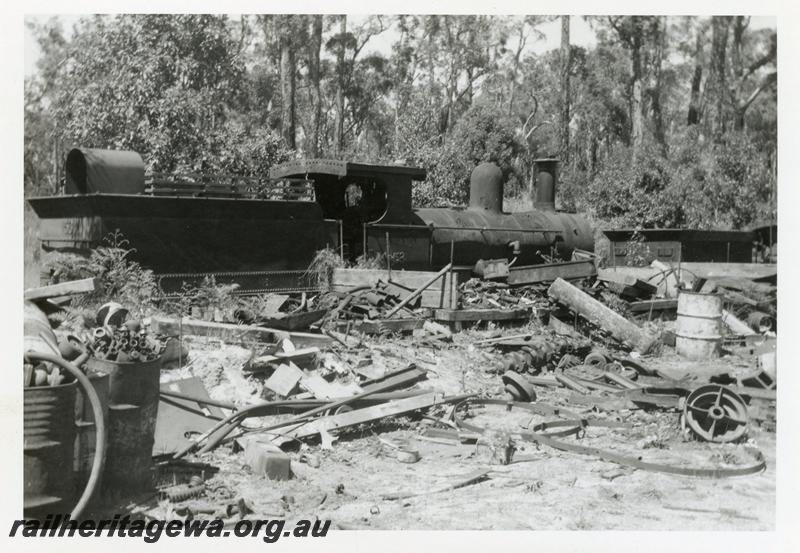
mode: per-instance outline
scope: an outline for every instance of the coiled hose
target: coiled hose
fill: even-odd
[[[100,399],[89,379],[73,364],[55,355],[37,352],[27,352],[25,355],[26,359],[32,362],[47,362],[57,365],[73,375],[82,387],[91,405],[95,423],[96,433],[95,450],[91,473],[83,492],[70,514],[71,519],[78,519],[95,493],[104,468],[107,439],[106,432],[106,422],[103,417]]]

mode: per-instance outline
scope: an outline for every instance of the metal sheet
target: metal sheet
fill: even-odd
[[[204,433],[215,425],[214,418],[220,419],[225,416],[219,407],[183,399],[161,396],[155,430],[155,439],[153,449],[153,454],[174,453],[183,449],[190,444],[194,435]],[[198,376],[162,384],[161,389],[177,392],[201,399],[210,399],[207,391]]]

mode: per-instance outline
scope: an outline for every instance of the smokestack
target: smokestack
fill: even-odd
[[[479,165],[474,169],[471,175],[470,186],[469,210],[482,210],[494,213],[501,213],[503,204],[503,192],[502,171],[496,164],[486,162]]]
[[[559,160],[557,159],[549,158],[533,160],[537,169],[535,192],[533,199],[533,205],[535,209],[552,212],[555,211],[555,197],[557,182],[557,171]]]

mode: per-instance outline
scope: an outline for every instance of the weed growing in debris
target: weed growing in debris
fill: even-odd
[[[321,290],[330,290],[333,283],[333,276],[335,269],[344,267],[369,270],[381,270],[389,268],[389,263],[399,263],[403,261],[403,252],[396,252],[388,256],[384,253],[378,253],[374,255],[359,256],[354,263],[349,263],[344,260],[335,249],[326,248],[317,252],[306,271],[305,275]]]
[[[92,277],[98,279],[98,285],[95,291],[75,299],[73,305],[89,308],[98,306],[110,300],[123,304],[135,315],[143,315],[153,310],[163,296],[155,276],[151,270],[145,269],[128,257],[135,252],[126,238],[117,230],[105,237],[102,245],[92,250],[87,257],[74,254],[53,254],[45,260],[44,269],[49,276],[49,284]]]
[[[330,248],[326,248],[317,252],[306,271],[305,275],[310,277],[314,284],[321,290],[329,290],[333,282],[333,275],[336,268],[344,267],[345,263],[341,256],[334,250]]]
[[[646,266],[650,263],[653,257],[646,239],[644,235],[637,229],[626,243],[626,265],[636,267]]]
[[[101,245],[91,250],[88,255],[69,254],[54,252],[46,257],[43,268],[49,276],[49,284],[87,278],[98,278],[98,285],[94,292],[73,298],[69,319],[87,318],[101,305],[109,301],[120,303],[128,309],[135,318],[159,312],[190,314],[192,306],[209,311],[220,310],[227,314],[240,304],[234,294],[239,285],[217,284],[213,277],[208,277],[198,286],[184,285],[182,291],[171,298],[166,298],[153,271],[142,267],[139,263],[131,260],[130,256],[136,251],[122,233],[117,230],[106,237]]]

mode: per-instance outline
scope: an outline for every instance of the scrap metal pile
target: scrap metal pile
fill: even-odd
[[[118,363],[173,360],[172,369],[162,371],[158,420],[154,432],[158,471],[172,471],[189,457],[204,463],[217,458],[206,455],[222,446],[252,472],[277,480],[291,479],[297,463],[318,464],[314,451],[335,449],[335,442],[376,436],[384,453],[402,463],[419,462],[422,441],[485,447],[489,454],[475,457],[477,472],[467,483],[488,479],[488,466],[536,460],[541,446],[647,471],[715,478],[757,473],[767,466],[764,457],[748,442],[751,427],[774,432],[775,401],[774,322],[758,315],[774,313],[774,290],[762,286],[748,287],[728,281],[696,279],[689,285],[669,271],[658,273],[653,282],[621,274],[574,274],[587,266],[570,262],[565,270],[570,282],[558,276],[558,264],[549,265],[540,274],[524,267],[521,284],[512,285],[501,267],[460,284],[457,302],[450,309],[425,305],[450,293],[444,286],[431,295],[432,283],[452,276],[451,265],[409,287],[389,279],[309,297],[267,297],[257,309],[252,303],[225,316],[230,322],[154,316],[145,321],[126,321],[124,306],[105,306],[79,353]],[[714,322],[718,335],[688,334],[681,325],[695,322],[679,298],[693,294],[726,298],[735,290],[739,316],[746,305],[750,324],[736,327],[737,315],[724,309]],[[222,350],[236,343],[251,353],[238,366],[224,366],[224,374],[249,392],[221,399],[213,387],[218,380],[199,372],[204,350],[192,351],[205,340]],[[720,462],[713,450],[704,465],[685,463],[679,455],[650,458],[641,449],[687,448],[699,443],[736,445]],[[160,495],[177,504],[209,493],[201,477],[193,471],[160,487]],[[704,370],[722,350],[747,364],[745,369]],[[379,436],[386,429],[407,428],[412,434],[403,439]],[[166,356],[165,343],[172,338],[188,353]],[[699,342],[710,352],[705,358],[692,358]],[[47,377],[30,367],[36,383]],[[386,501],[409,496],[388,493]],[[746,295],[756,289],[759,299]],[[722,294],[703,294],[713,288]],[[175,368],[183,378],[169,374]]]

